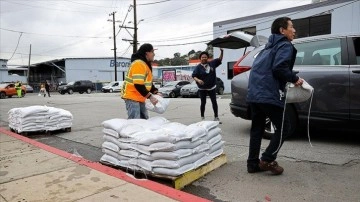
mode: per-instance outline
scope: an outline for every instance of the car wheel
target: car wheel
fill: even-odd
[[[85,92],[80,91],[79,94],[83,94]]]
[[[110,89],[109,92],[112,93],[113,91],[113,89]]]
[[[218,92],[219,95],[222,95],[224,92],[224,88],[223,87],[219,87]]]
[[[289,120],[290,128],[289,133],[287,137],[293,136],[297,128],[298,122],[298,120],[297,115],[293,106],[289,105],[288,105],[286,109],[285,118],[287,120]],[[268,117],[266,120],[265,127],[265,129],[263,137],[265,139],[271,139],[275,132],[275,129],[273,124]],[[281,128],[280,129],[281,131]]]
[[[89,87],[86,91],[87,94],[90,94],[91,93],[91,89]]]
[[[0,98],[3,99],[7,98],[6,97],[6,94],[3,92],[0,93]]]
[[[59,93],[62,95],[64,95],[66,93],[62,91],[62,92]]]
[[[175,98],[176,96],[174,92],[170,92],[169,97],[171,98]]]
[[[73,94],[73,90],[71,89],[69,89],[68,92],[68,94]]]

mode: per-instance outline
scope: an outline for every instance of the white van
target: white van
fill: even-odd
[[[123,84],[123,81],[113,81],[108,84],[102,87],[101,91],[105,93],[110,92],[110,93],[115,92],[120,92]]]

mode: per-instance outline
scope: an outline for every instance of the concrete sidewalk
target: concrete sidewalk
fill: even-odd
[[[17,201],[49,201],[53,202],[58,201],[82,201],[86,202],[91,201],[154,201],[158,202],[163,201],[208,201],[208,200],[183,192],[149,180],[143,179],[139,180],[119,170],[114,169],[95,162],[91,162],[63,151],[38,142],[28,138],[9,131],[4,128],[0,128],[0,202]]]

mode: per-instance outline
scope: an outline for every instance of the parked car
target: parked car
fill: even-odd
[[[0,84],[0,97],[1,99],[5,99],[7,97],[11,98],[13,96],[17,96],[17,92],[15,88],[15,84],[13,83],[3,83],[5,84]],[[23,85],[21,86],[22,92],[22,96],[23,98],[26,94],[26,89],[25,85]]]
[[[180,91],[180,95],[183,97],[191,97],[196,96],[194,97],[199,97],[199,89],[195,81],[194,81],[190,84],[188,84],[182,87]],[[217,76],[216,87],[216,92],[217,94],[222,95],[224,92],[224,85],[223,81],[219,78]]]
[[[338,129],[342,130],[347,129],[351,131],[360,131],[359,122],[360,124],[360,33],[356,34],[338,35],[327,35],[296,39],[293,42],[297,52],[295,64],[293,71],[297,72],[299,77],[304,78],[308,83],[314,87],[314,93],[312,103],[308,102],[288,104],[286,107],[286,119],[290,120],[291,124],[291,133],[293,133],[302,126],[307,124],[309,106],[311,106],[310,121],[310,126],[332,129]],[[259,46],[239,59],[233,68],[234,76],[231,82],[231,90],[232,96],[230,106],[231,111],[235,116],[250,120],[251,118],[251,110],[246,100],[248,88],[248,80],[252,65],[255,58],[265,46]],[[270,137],[274,132],[271,121],[267,121],[267,126],[264,132],[265,137]],[[217,47],[227,48],[219,43]]]
[[[106,85],[101,88],[101,91],[105,93],[110,92],[110,93],[115,92],[120,92],[123,84],[123,81],[113,81]]]
[[[25,85],[26,89],[26,93],[33,93],[34,91],[33,87],[29,85]]]
[[[65,85],[58,86],[58,92],[63,95],[63,94],[67,93],[69,94],[73,94],[73,92],[78,92],[81,94],[83,94],[85,92],[89,94],[90,93],[94,90],[95,90],[95,86],[92,81],[86,80],[79,80],[81,81],[76,81],[70,82]]]
[[[180,94],[180,89],[185,85],[190,84],[190,82],[188,81],[183,81],[179,80],[181,81],[172,81],[167,83],[162,87],[157,90],[164,96],[162,97],[167,97],[174,98],[179,96]]]

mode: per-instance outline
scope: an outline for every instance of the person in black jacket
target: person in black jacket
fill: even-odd
[[[201,52],[199,56],[201,63],[196,66],[192,74],[193,79],[195,80],[197,85],[199,88],[199,93],[201,102],[200,109],[201,115],[201,119],[203,120],[205,119],[204,115],[205,111],[206,99],[206,97],[208,94],[211,100],[214,113],[214,121],[219,121],[219,123],[221,123],[219,118],[218,115],[218,107],[216,97],[216,68],[221,64],[223,56],[223,49],[220,49],[220,54],[219,58],[213,60],[209,62],[208,63],[209,54],[206,52]]]
[[[48,82],[48,81],[45,80],[44,84],[45,82],[45,88],[46,92],[45,94],[44,92],[44,97],[46,97],[46,93],[47,93],[49,97],[51,97],[50,94],[50,86]]]
[[[249,78],[249,82],[247,100],[251,108],[251,112],[252,124],[250,134],[250,139],[249,154],[247,162],[247,169],[249,173],[264,171],[270,171],[274,174],[281,174],[284,170],[276,161],[277,154],[283,142],[281,135],[283,129],[284,138],[287,136],[288,124],[287,120],[283,120],[283,114],[285,102],[285,86],[288,81],[297,85],[302,85],[303,79],[299,78],[292,70],[294,65],[297,51],[291,42],[295,36],[295,31],[291,19],[287,17],[282,17],[277,19],[272,23],[271,30],[272,35],[269,38],[269,40],[265,47],[259,54],[254,61]],[[265,128],[265,121],[267,116],[274,125],[275,132],[271,139],[269,144],[262,156],[260,161],[259,156],[262,138]]]

